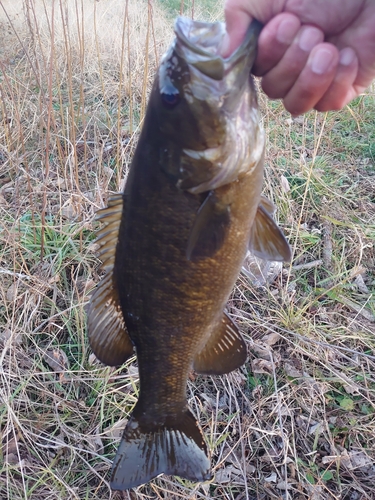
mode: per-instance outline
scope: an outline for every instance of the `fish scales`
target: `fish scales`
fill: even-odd
[[[241,47],[226,60],[219,55],[224,32],[222,23],[204,23],[178,18],[175,26],[176,38],[161,62],[150,97],[144,123],[123,194],[112,199],[99,217],[104,225],[98,237],[107,275],[93,294],[88,310],[88,335],[94,353],[106,364],[117,365],[126,361],[135,349],[139,366],[140,388],[139,399],[125,429],[112,469],[111,485],[113,489],[124,490],[145,483],[162,472],[198,481],[211,479],[210,463],[203,433],[187,405],[187,379],[192,368],[203,374],[225,374],[242,365],[246,359],[246,346],[237,327],[225,313],[226,304],[248,250],[263,258],[271,260],[290,260],[290,247],[272,218],[273,205],[262,197],[264,139],[258,116],[255,90],[249,73],[255,57],[259,24],[253,23]]]

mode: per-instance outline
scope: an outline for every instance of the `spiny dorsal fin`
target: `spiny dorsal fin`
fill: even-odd
[[[188,241],[186,255],[188,260],[194,261],[213,256],[216,252],[222,246],[227,229],[230,223],[230,207],[220,202],[217,198],[213,190],[207,196],[200,208],[195,219]]]
[[[219,325],[213,331],[204,347],[196,356],[194,360],[194,368],[198,373],[202,374],[219,375],[228,373],[243,365],[246,360],[247,354],[246,345],[237,327],[231,319],[224,313]]]
[[[251,231],[251,234],[249,244],[249,249],[255,256],[268,261],[284,261],[289,262],[291,259],[291,249],[281,230],[272,218],[272,213],[274,212],[274,208],[273,204],[263,197],[262,197],[258,207]]]
[[[114,366],[124,363],[133,353],[133,345],[127,332],[120,304],[117,287],[113,275],[113,269],[119,229],[123,208],[123,198],[121,194],[110,198],[108,202],[108,207],[99,211],[97,219],[103,221],[103,226],[98,232],[97,242],[100,246],[99,255],[102,260],[102,268],[106,269],[107,273],[103,280],[99,283],[92,295],[88,308],[88,335],[91,348],[98,359],[107,365]]]

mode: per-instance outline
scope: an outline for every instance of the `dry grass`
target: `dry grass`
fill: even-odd
[[[146,2],[116,0],[2,1],[0,17],[2,40],[0,51],[0,339],[2,346],[0,374],[2,456],[0,478],[0,499],[200,499],[374,499],[375,464],[375,248],[375,172],[374,91],[370,91],[340,113],[314,114],[292,120],[279,103],[260,100],[268,138],[266,191],[278,207],[278,217],[294,248],[294,261],[264,287],[256,287],[243,275],[239,279],[228,306],[248,340],[250,358],[245,367],[225,377],[198,377],[189,383],[190,404],[202,424],[210,446],[216,478],[211,484],[195,485],[184,480],[163,476],[129,494],[110,493],[108,473],[122,428],[137,398],[137,371],[132,361],[117,371],[100,365],[90,353],[85,332],[85,303],[98,278],[94,239],[94,212],[105,203],[108,193],[122,188],[144,111],[147,93],[160,56],[172,36],[170,15],[153,2],[151,9]]]

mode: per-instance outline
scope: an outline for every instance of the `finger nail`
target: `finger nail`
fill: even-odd
[[[340,51],[340,55],[339,62],[341,65],[348,66],[352,64],[356,55],[354,50],[353,49],[348,47]]]
[[[286,19],[282,21],[281,22],[277,30],[276,37],[278,41],[284,44],[290,45],[292,42],[296,34],[297,29],[295,20]]]
[[[303,29],[298,41],[299,47],[303,50],[307,52],[311,51],[313,47],[319,43],[323,39],[322,32],[317,28],[312,27],[308,27]]]
[[[333,56],[332,52],[323,48],[316,51],[313,55],[311,61],[311,68],[313,72],[320,75],[326,72],[329,68],[333,60]]]

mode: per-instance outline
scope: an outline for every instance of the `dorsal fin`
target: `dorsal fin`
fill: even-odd
[[[118,194],[109,198],[107,207],[98,211],[95,218],[103,223],[102,228],[97,233],[97,238],[96,243],[99,244],[99,250],[98,255],[101,259],[102,263],[100,267],[108,272],[112,272],[113,268],[117,242],[118,240],[118,236],[123,210],[123,194]]]
[[[272,214],[274,211],[274,207],[272,203],[264,197],[262,197],[257,209],[257,212],[252,226],[249,244],[249,249],[255,256],[268,261],[284,261],[289,262],[291,259],[291,249],[281,230],[273,219]]]
[[[193,366],[196,371],[201,374],[220,375],[231,372],[245,363],[247,355],[246,345],[235,323],[224,313],[220,322],[213,331],[204,347],[195,357]]]
[[[107,365],[114,366],[124,363],[133,353],[133,345],[127,332],[120,304],[116,282],[113,275],[113,270],[119,229],[123,211],[123,198],[121,194],[110,198],[108,202],[108,207],[99,211],[97,219],[102,221],[104,225],[98,232],[97,242],[100,246],[99,255],[102,260],[101,268],[106,269],[107,274],[92,294],[88,308],[88,336],[91,347],[97,358]]]
[[[117,366],[123,364],[133,353],[133,345],[127,332],[119,300],[117,289],[114,283],[112,273],[110,273],[99,283],[91,298],[88,309],[88,336],[91,348],[98,359],[105,364],[111,366]]]

